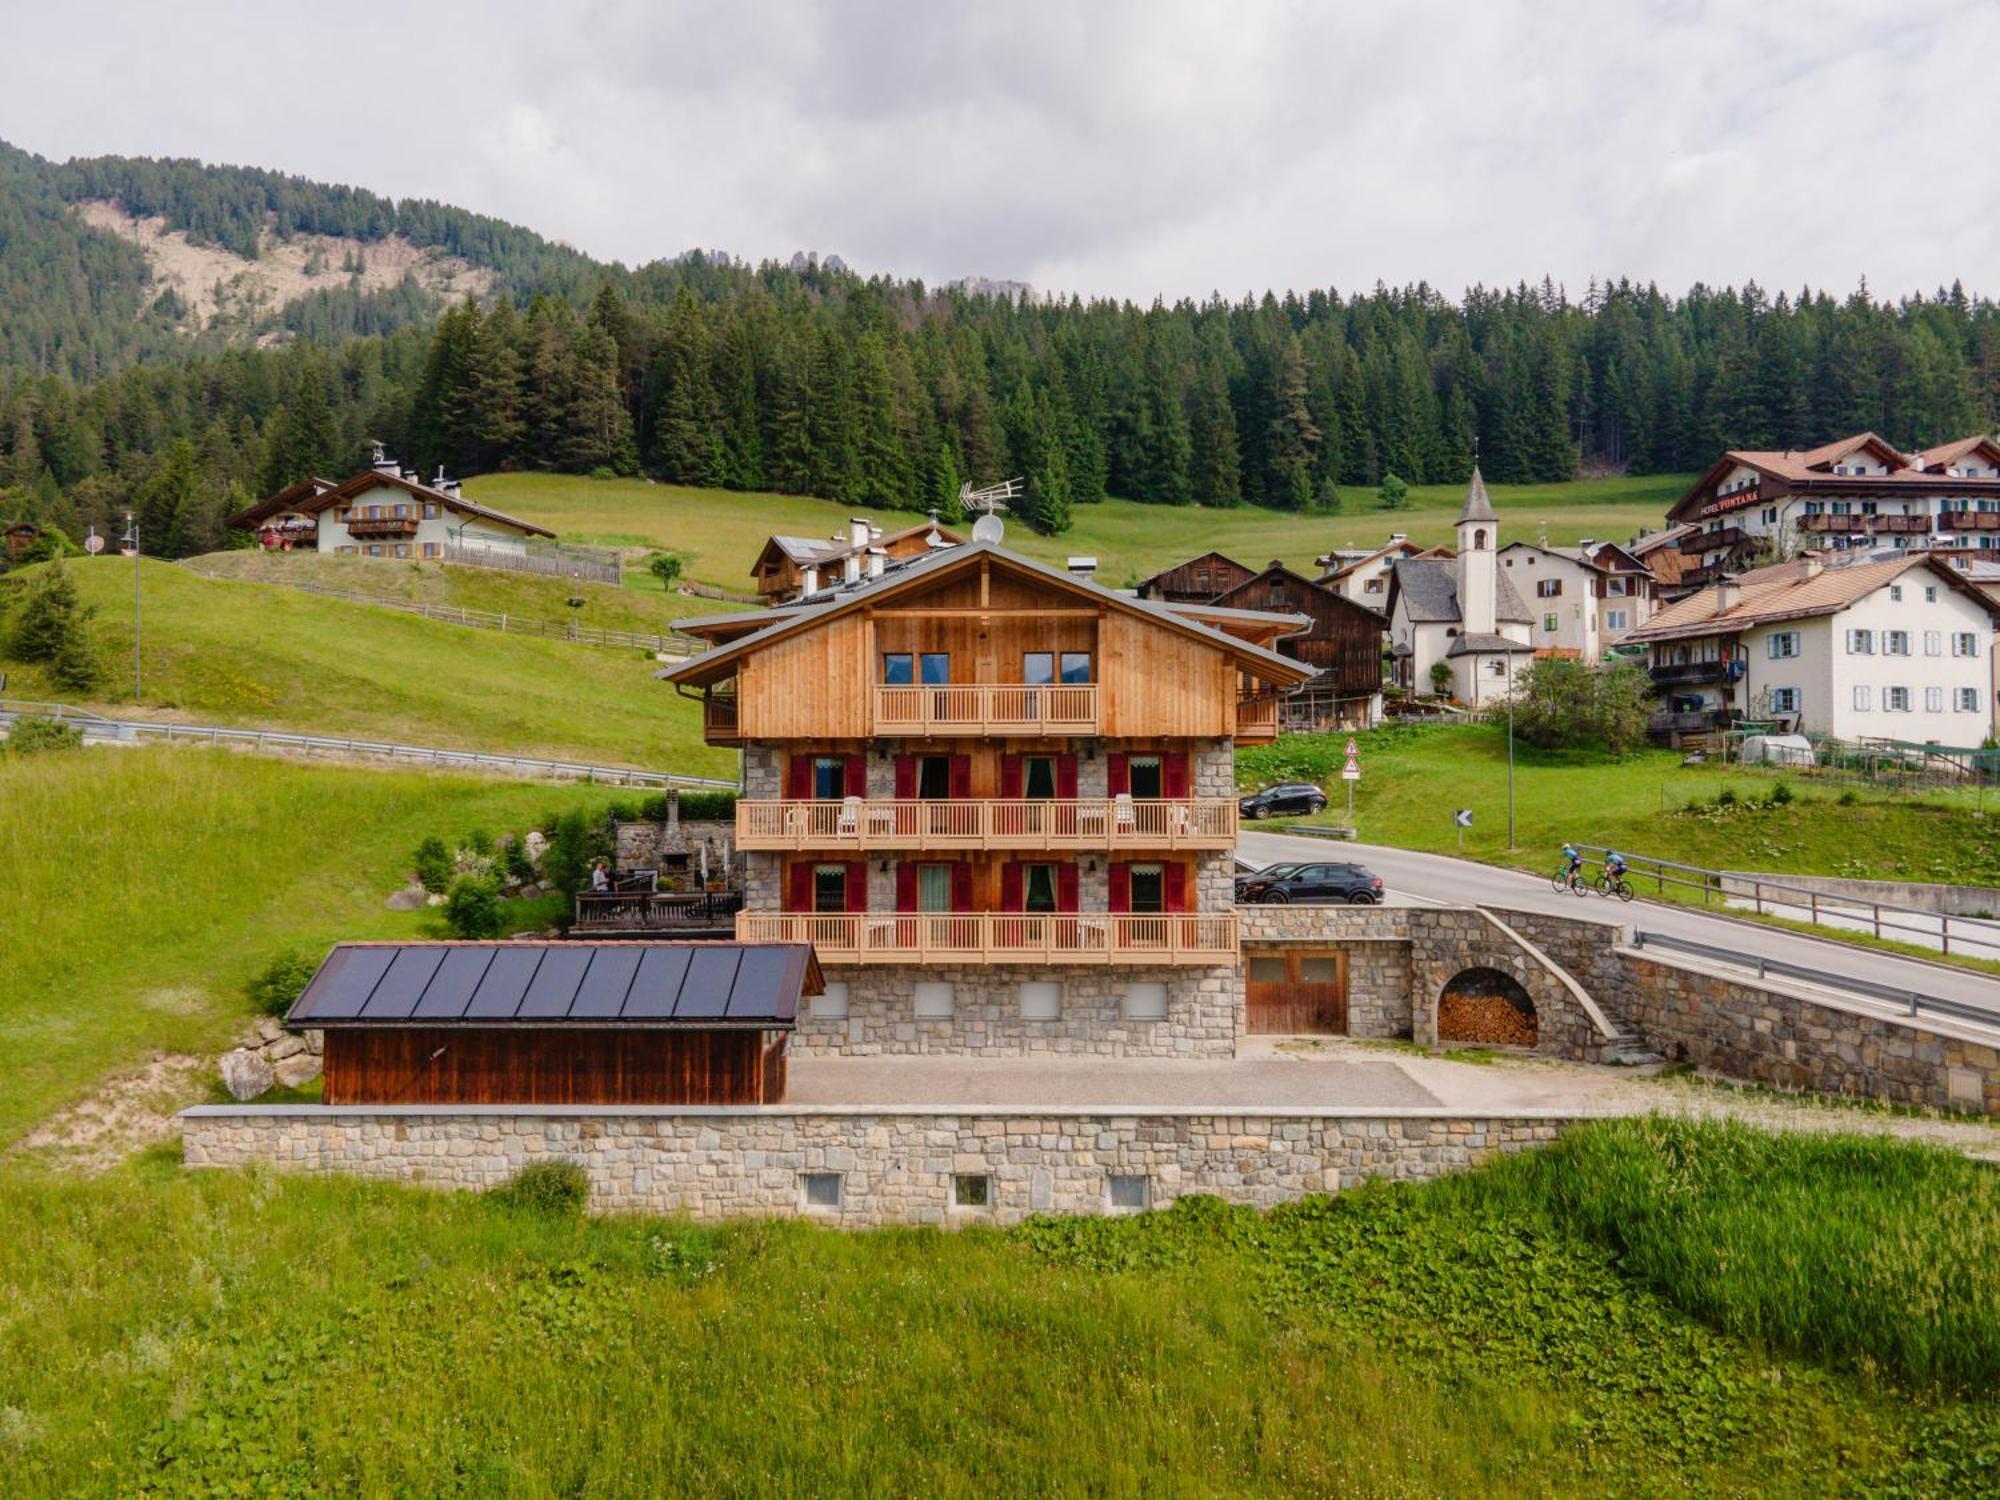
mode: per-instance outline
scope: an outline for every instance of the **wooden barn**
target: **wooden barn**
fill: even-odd
[[[1309,629],[1275,642],[1278,652],[1316,670],[1318,675],[1283,704],[1284,728],[1297,730],[1366,728],[1381,718],[1385,617],[1327,586],[1299,574],[1274,559],[1262,573],[1256,573],[1207,601],[1217,607],[1303,615],[1313,621]]]
[[[787,1089],[788,1045],[802,996],[823,992],[816,956],[804,943],[537,942],[346,943],[335,947],[286,1018],[287,1028],[324,1033],[324,1102],[330,1105],[579,1105],[764,1104],[782,1102]]]
[[[1139,598],[1171,603],[1207,603],[1257,576],[1253,570],[1217,551],[1210,551],[1163,571],[1139,583],[1136,590]]]

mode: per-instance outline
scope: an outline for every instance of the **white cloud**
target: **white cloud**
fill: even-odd
[[[810,247],[862,267],[941,280],[970,272],[1140,298],[1425,280],[1449,290],[1551,275],[1577,289],[1592,274],[1654,279],[1676,292],[1696,280],[1847,289],[1864,273],[1878,293],[1926,289],[1953,278],[2000,287],[2000,235],[1988,210],[1982,155],[2000,132],[2000,101],[1971,63],[2000,45],[2000,8],[1964,1],[1601,4],[1585,0],[1412,0],[1399,4],[986,3],[737,4],[620,0],[554,5],[350,4],[293,11],[190,0],[176,6],[0,2],[0,24],[32,59],[0,100],[0,136],[47,154],[196,154],[459,203],[633,263],[701,244],[760,259]]]

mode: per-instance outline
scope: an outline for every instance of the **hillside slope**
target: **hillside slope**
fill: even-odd
[[[99,607],[93,629],[105,675],[94,706],[130,717],[164,717],[604,763],[701,775],[732,775],[734,755],[702,745],[697,707],[651,676],[657,665],[649,656],[474,630],[280,587],[203,578],[167,563],[142,563],[142,698],[136,707],[128,697],[132,641],[132,566],[120,558],[70,563],[84,598]],[[63,699],[38,668],[8,662],[9,696]],[[9,576],[0,600],[10,600],[34,568]]]

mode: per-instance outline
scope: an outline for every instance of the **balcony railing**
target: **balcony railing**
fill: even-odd
[[[1235,738],[1238,742],[1276,739],[1280,725],[1280,701],[1274,697],[1239,700],[1237,707],[1237,718]]]
[[[812,943],[821,964],[886,963],[1005,963],[1206,966],[1234,963],[1239,953],[1236,914],[1183,914],[863,913],[829,914],[743,912],[735,918],[738,942]]]
[[[737,699],[732,695],[710,695],[703,700],[704,734],[709,742],[729,742],[740,738]]]
[[[373,517],[351,516],[345,524],[350,535],[358,538],[415,537],[419,524],[417,517]]]
[[[881,734],[1028,734],[1037,735],[1096,734],[1100,715],[1097,684],[1033,684],[876,685],[874,692],[874,730]]]
[[[1713,660],[1709,661],[1657,665],[1650,669],[1650,677],[1657,685],[1668,686],[1701,682],[1735,681],[1741,678],[1744,669],[1741,660]]]
[[[2000,530],[2000,512],[1982,512],[1963,510],[1947,510],[1939,516],[1940,529],[1955,531],[1980,530]]]
[[[576,896],[572,932],[665,932],[727,929],[744,904],[742,891],[685,892],[581,893]]]
[[[736,847],[749,850],[837,849],[984,850],[1226,849],[1235,846],[1238,805],[1228,798],[1035,800],[855,800],[738,802],[736,810]]]
[[[1739,527],[1728,527],[1715,530],[1705,530],[1691,533],[1683,537],[1675,544],[1678,550],[1685,554],[1696,554],[1733,547],[1744,540],[1746,535]]]

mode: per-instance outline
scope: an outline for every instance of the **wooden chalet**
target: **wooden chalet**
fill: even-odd
[[[18,560],[42,535],[41,529],[30,523],[22,522],[9,527],[4,533],[0,533],[10,560]]]
[[[576,1105],[762,1104],[783,1102],[787,1086],[789,1041],[802,997],[820,993],[824,984],[811,949],[797,944],[569,942],[345,943],[335,947],[286,1017],[288,1029],[319,1029],[324,1035],[324,1101],[330,1105]]]
[[[882,528],[862,518],[852,518],[846,531],[825,540],[773,534],[759,552],[751,571],[758,593],[767,604],[783,604],[870,576],[880,576],[889,566],[905,563],[940,548],[962,544],[962,536],[938,525],[934,513],[930,521],[885,534]]]
[[[1283,720],[1286,729],[1366,728],[1379,719],[1384,678],[1383,653],[1386,619],[1375,611],[1273,560],[1262,573],[1255,574],[1209,601],[1215,606],[1266,612],[1303,614],[1311,622],[1307,630],[1280,638],[1275,647],[1282,654],[1316,670],[1317,675],[1285,702]]]
[[[1172,603],[1207,603],[1257,576],[1255,571],[1217,551],[1210,551],[1156,574],[1140,583],[1135,590],[1140,598]]]
[[[337,487],[338,482],[318,477],[310,477],[283,488],[227,519],[227,525],[233,529],[252,532],[265,550],[317,550],[319,525],[317,499]]]

